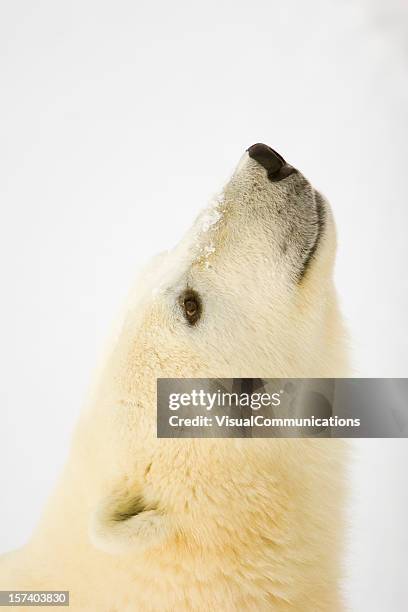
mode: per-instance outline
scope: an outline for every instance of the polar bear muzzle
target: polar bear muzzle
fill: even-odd
[[[234,190],[233,196],[247,203],[249,209],[261,216],[263,211],[267,211],[267,218],[263,218],[263,226],[273,232],[271,238],[278,247],[280,253],[278,262],[287,261],[290,265],[292,278],[299,283],[304,278],[318,250],[327,226],[327,206],[323,197],[296,168],[288,164],[282,156],[266,144],[257,143],[247,148],[247,155],[252,163],[242,163],[233,186]]]

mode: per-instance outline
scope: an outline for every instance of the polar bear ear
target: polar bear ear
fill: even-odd
[[[161,544],[172,531],[170,518],[156,508],[147,506],[141,495],[131,497],[125,493],[114,493],[101,501],[92,516],[89,530],[90,538],[95,547],[110,554],[123,554],[133,551],[141,552],[147,549]]]

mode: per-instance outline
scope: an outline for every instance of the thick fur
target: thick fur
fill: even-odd
[[[157,440],[155,433],[156,377],[327,377],[347,375],[343,333],[332,278],[336,234],[329,206],[298,171],[279,182],[269,182],[265,169],[246,154],[219,198],[200,216],[190,232],[173,251],[158,257],[136,286],[76,430],[68,463],[29,544],[0,559],[0,589],[69,589],[72,610],[96,612],[216,611],[336,612],[342,609],[340,596],[344,451],[341,441],[317,439],[231,439]],[[193,327],[185,321],[179,297],[188,287],[200,294],[203,309],[201,320]]]

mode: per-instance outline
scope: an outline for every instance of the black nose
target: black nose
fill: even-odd
[[[251,146],[247,151],[250,157],[259,163],[263,167],[266,169],[270,181],[279,181],[293,173],[296,170],[286,163],[282,156],[270,147],[262,143],[258,143]]]

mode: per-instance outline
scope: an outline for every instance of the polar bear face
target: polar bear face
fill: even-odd
[[[328,320],[335,308],[335,296],[332,281],[332,271],[335,247],[335,232],[329,205],[299,171],[285,163],[281,157],[266,145],[256,144],[245,153],[232,177],[214,203],[199,216],[191,230],[174,250],[158,258],[154,266],[149,268],[136,292],[137,299],[128,310],[127,332],[134,340],[135,353],[132,362],[142,364],[148,356],[149,368],[156,376],[171,377],[218,376],[229,377],[326,375],[332,365],[327,355],[328,347],[319,346],[320,341],[330,344],[337,332]]]

